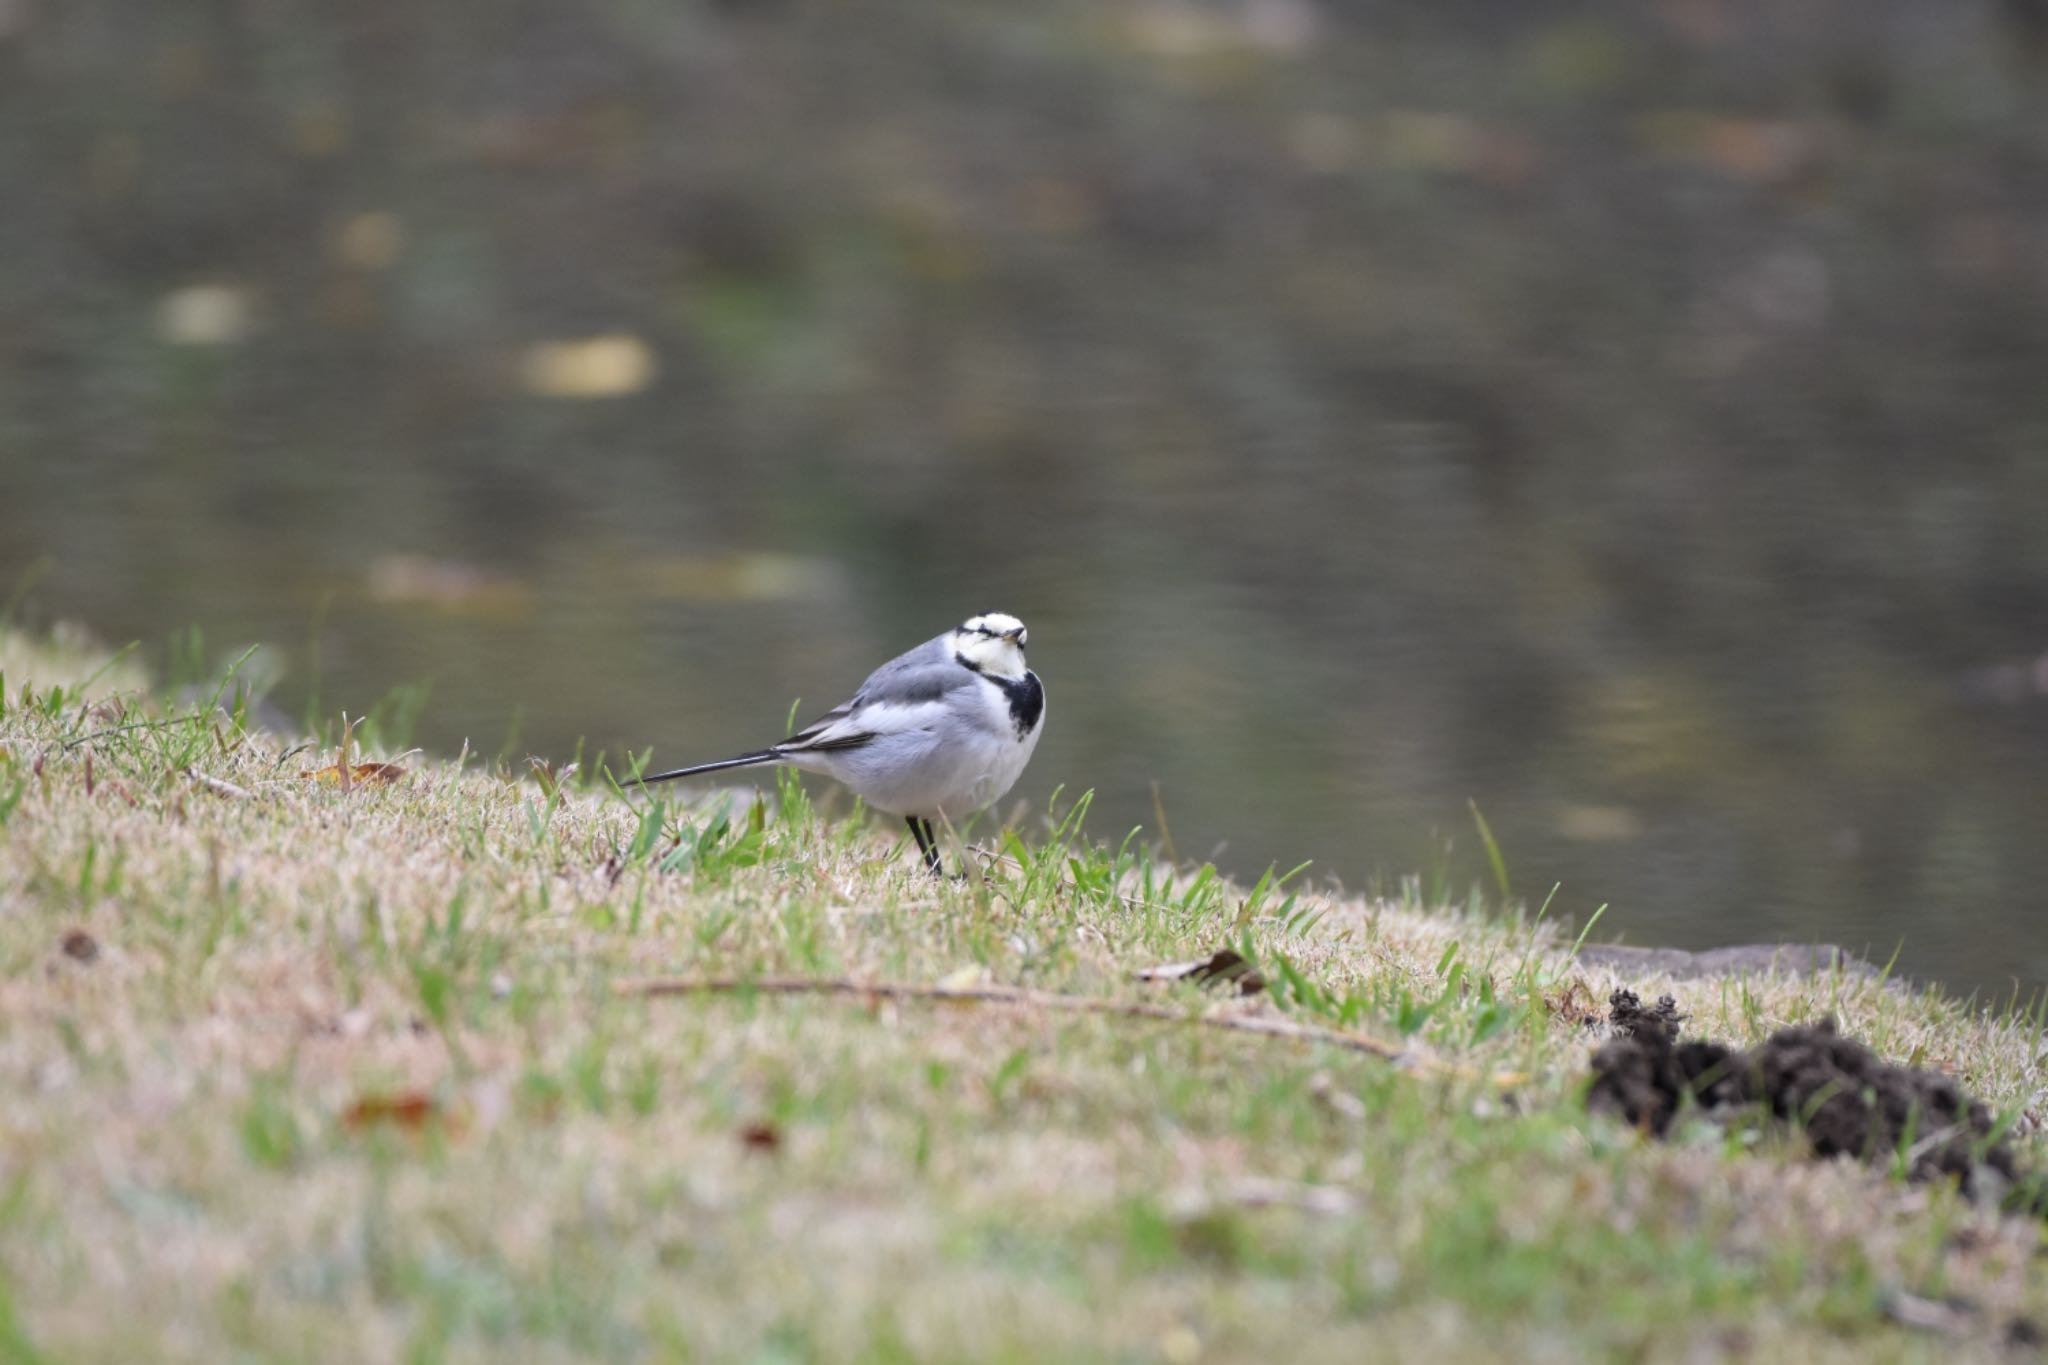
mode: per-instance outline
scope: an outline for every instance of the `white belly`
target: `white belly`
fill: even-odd
[[[1006,795],[1026,768],[1044,725],[1043,711],[1031,732],[1019,740],[1001,690],[991,685],[985,689],[983,715],[946,720],[935,717],[933,724],[882,735],[860,748],[790,756],[797,766],[835,778],[859,795],[870,807],[886,814],[960,821]]]

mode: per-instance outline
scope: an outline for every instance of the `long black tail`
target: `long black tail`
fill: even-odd
[[[724,770],[757,766],[779,762],[782,756],[775,749],[765,749],[723,760],[671,770],[634,779],[628,779],[626,785],[645,785]]]

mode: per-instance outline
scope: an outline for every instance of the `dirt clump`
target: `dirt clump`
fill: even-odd
[[[1679,1041],[1682,1016],[1670,996],[1647,1009],[1633,992],[1623,989],[1612,994],[1607,1023],[1614,1035],[1594,1054],[1587,1104],[1661,1137],[1688,1101],[1712,1112],[1755,1106],[1802,1128],[1816,1157],[1851,1156],[1868,1161],[1888,1161],[1903,1153],[1911,1180],[1956,1178],[1968,1194],[1999,1197],[2023,1182],[2010,1144],[1998,1133],[1991,1112],[1941,1072],[1887,1063],[1862,1042],[1840,1035],[1832,1018],[1781,1029],[1749,1051],[1708,1040]]]
[[[1647,1032],[1675,1040],[1681,1025],[1689,1016],[1679,1012],[1674,996],[1661,996],[1654,1007],[1645,1007],[1634,993],[1626,990],[1618,990],[1610,998],[1606,1023],[1616,1035],[1634,1035]]]

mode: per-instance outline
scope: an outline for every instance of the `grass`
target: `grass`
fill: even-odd
[[[152,702],[144,678],[81,641],[0,636],[0,1159],[0,1360],[1012,1360],[1995,1358],[2014,1319],[2048,1320],[2039,1227],[1861,1166],[1804,1162],[1796,1136],[1696,1123],[1662,1146],[1581,1110],[1590,1035],[1576,1017],[1618,984],[1678,994],[1697,1031],[1743,1042],[1824,1011],[1895,1058],[1948,1067],[2031,1137],[2041,1021],[1845,975],[1671,983],[1579,969],[1550,925],[1497,906],[1364,898],[1277,872],[1250,888],[1160,859],[1143,835],[1091,838],[1083,796],[1008,830],[974,829],[988,876],[933,885],[887,822],[828,817],[789,779],[762,801],[633,804],[590,774],[381,754],[374,725],[355,760],[396,757],[404,777],[339,786],[300,775],[337,760],[230,724],[214,706]],[[1153,1018],[756,991],[647,999],[617,989],[630,978],[827,976],[1025,988],[1213,1013],[1246,1011],[1375,1036],[1394,1058]],[[1271,986],[1248,1000],[1132,980],[1134,970],[1228,947],[1250,956]],[[1898,1325],[1889,1304],[1954,1301],[1942,1333]]]

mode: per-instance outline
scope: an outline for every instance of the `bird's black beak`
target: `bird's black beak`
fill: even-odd
[[[1002,633],[1001,638],[1011,643],[1022,647],[1025,631],[1022,628]]]

